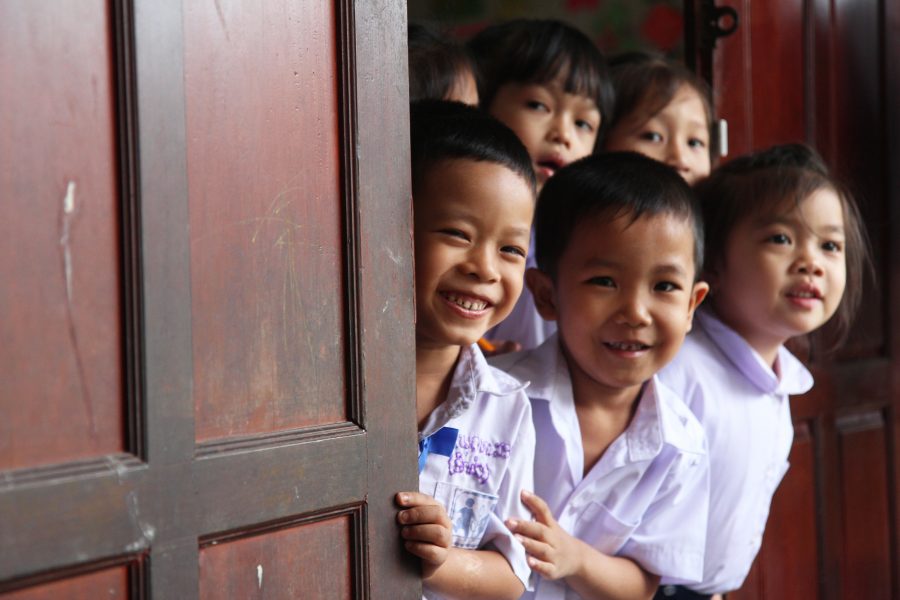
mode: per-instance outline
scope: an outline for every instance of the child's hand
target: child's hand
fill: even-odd
[[[401,492],[396,495],[396,501],[403,509],[398,512],[397,519],[401,526],[401,536],[405,541],[404,545],[408,551],[422,559],[423,578],[428,579],[447,559],[452,542],[451,523],[444,507],[430,496],[416,492]]]
[[[583,543],[563,530],[554,519],[548,506],[539,496],[523,490],[520,497],[535,517],[535,521],[507,520],[506,525],[523,544],[528,555],[528,564],[533,570],[546,579],[553,580],[567,577],[576,573],[580,566],[582,555],[581,551]]]

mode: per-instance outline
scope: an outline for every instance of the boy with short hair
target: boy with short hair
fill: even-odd
[[[702,576],[708,494],[708,465],[702,428],[681,400],[659,382],[655,374],[675,356],[691,326],[693,314],[709,287],[698,280],[703,246],[702,224],[693,194],[683,179],[667,166],[631,152],[591,156],[564,168],[546,183],[539,198],[536,219],[538,269],[529,269],[526,278],[542,317],[557,321],[558,333],[534,350],[495,358],[491,362],[530,385],[527,392],[531,400],[538,443],[535,465],[535,494],[522,493],[536,520],[511,519],[506,522],[525,546],[530,567],[539,575],[532,598],[651,598],[661,577],[690,582]]]
[[[534,434],[530,405],[520,382],[487,364],[476,342],[483,333],[507,315],[521,292],[534,206],[535,180],[526,149],[506,126],[476,109],[455,103],[422,101],[411,107],[412,184],[414,213],[416,312],[416,399],[419,434],[419,491],[397,493],[398,519],[407,550],[422,559],[425,597],[519,598],[530,576],[523,546],[504,525],[505,518],[528,518],[518,494],[533,485]]]

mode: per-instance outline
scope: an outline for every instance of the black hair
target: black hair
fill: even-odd
[[[564,91],[593,98],[601,115],[601,132],[612,115],[613,93],[606,59],[596,45],[580,30],[557,20],[517,19],[487,27],[468,41],[468,48],[477,65],[479,99],[482,107],[489,108],[499,87],[508,83],[549,83],[564,74]]]
[[[411,23],[408,27],[409,93],[411,102],[423,99],[448,99],[455,90],[462,75],[468,70],[475,78],[475,67],[464,46],[442,36],[423,25]]]
[[[426,172],[442,161],[456,159],[492,162],[505,167],[522,177],[534,194],[536,189],[536,179],[531,159],[526,149],[514,132],[501,122],[480,110],[459,102],[435,100],[422,100],[412,104],[410,110],[412,183],[414,195]]]
[[[629,216],[632,222],[646,215],[670,214],[682,218],[689,223],[694,235],[695,281],[702,270],[704,251],[704,236],[701,212],[694,193],[681,176],[669,166],[634,152],[612,152],[588,156],[572,163],[559,171],[546,182],[539,196],[535,215],[536,259],[540,269],[555,279],[559,262],[576,227],[586,219],[606,217],[611,220],[620,216]]]
[[[666,107],[681,87],[687,85],[695,90],[702,101],[710,140],[709,150],[711,160],[716,158],[718,151],[712,133],[714,118],[709,87],[707,83],[685,67],[659,54],[642,51],[634,51],[616,55],[610,59],[611,78],[615,92],[615,103],[608,129],[613,128],[633,116],[644,122]]]
[[[798,206],[813,193],[822,189],[833,190],[841,202],[844,222],[846,269],[847,278],[843,297],[835,315],[837,322],[835,346],[845,339],[861,301],[865,274],[872,272],[868,238],[858,206],[849,191],[831,175],[825,162],[815,150],[807,145],[794,143],[779,145],[737,158],[714,170],[710,176],[696,185],[696,192],[703,208],[707,231],[706,264],[711,270],[720,265],[725,255],[729,237],[739,224],[758,215],[780,211]]]

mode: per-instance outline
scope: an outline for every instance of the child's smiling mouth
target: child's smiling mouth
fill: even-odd
[[[482,313],[492,304],[486,300],[472,296],[464,295],[453,292],[440,292],[440,296],[450,304],[464,310],[469,313]]]
[[[639,353],[647,350],[652,346],[638,341],[612,341],[610,342],[603,342],[604,346],[618,353]]]

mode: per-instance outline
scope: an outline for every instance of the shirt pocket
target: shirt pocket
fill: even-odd
[[[477,549],[480,545],[494,510],[498,503],[499,496],[444,482],[438,482],[435,489],[435,498],[445,506],[452,527],[453,545],[457,547],[468,549]]]
[[[576,537],[584,541],[602,553],[613,555],[620,551],[640,523],[639,521],[633,522],[624,521],[615,515],[603,505],[597,502],[590,502],[582,512],[576,523]]]

